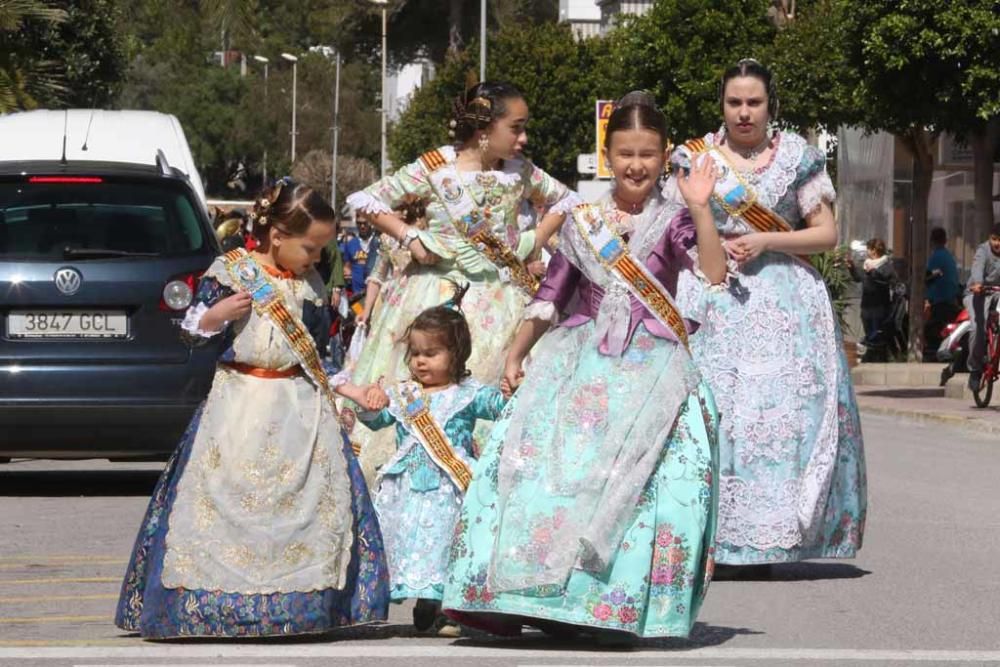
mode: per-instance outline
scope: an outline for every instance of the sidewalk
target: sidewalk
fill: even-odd
[[[970,394],[965,398],[950,398],[945,396],[945,388],[929,387],[866,385],[856,385],[855,390],[860,410],[864,413],[872,413],[896,416],[918,421],[930,421],[948,424],[985,433],[1000,434],[1000,386],[996,387],[992,403],[987,409],[976,408]],[[951,381],[964,382],[967,376],[961,374]]]

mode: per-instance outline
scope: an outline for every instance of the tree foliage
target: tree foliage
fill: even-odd
[[[928,201],[933,176],[935,139],[943,130],[967,137],[1000,111],[1000,79],[994,67],[1000,51],[1000,4],[994,0],[956,0],[945,4],[930,0],[909,0],[903,4],[892,0],[869,0],[863,4],[840,0],[851,5],[843,11],[849,62],[856,71],[858,84],[852,98],[862,125],[870,129],[891,131],[905,142],[914,156],[914,206],[909,236],[910,292],[911,304],[922,305],[924,293],[923,268],[927,263]],[[911,344],[916,357],[923,343],[921,308],[911,308]]]
[[[737,3],[725,0],[661,0],[644,16],[625,18],[609,37],[608,72],[600,92],[602,96],[615,98],[631,89],[645,89],[653,93],[667,116],[675,141],[703,134],[721,124],[718,87],[723,71],[741,58],[754,57],[763,60],[776,30],[766,17],[770,0],[747,0]]]
[[[34,0],[0,0],[0,112],[44,106],[51,108],[106,106],[112,103],[119,91],[126,69],[125,41],[122,35],[120,6],[113,0],[77,0],[57,2],[42,2]]]
[[[297,55],[296,156],[301,160],[312,151],[332,151],[335,66],[333,59],[306,49],[333,31],[326,21],[336,14],[336,8],[313,0],[247,0],[246,5],[260,9],[248,17],[236,1],[224,0],[167,4],[154,0],[137,0],[131,4],[127,16],[131,62],[127,84],[119,101],[124,107],[159,110],[179,116],[210,194],[233,198],[248,197],[262,185],[265,167],[269,178],[291,173],[292,65],[280,57],[285,51]],[[340,85],[340,153],[368,159],[378,154],[378,114],[374,106],[378,80],[376,70],[365,62],[343,62]],[[247,62],[247,76],[240,76],[240,66],[222,68],[211,56],[225,44],[242,50]],[[219,28],[224,24],[232,27],[231,39],[223,40]],[[230,178],[241,164],[248,173],[243,179]],[[264,65],[253,58],[255,54],[268,59],[266,83]],[[228,187],[243,181],[245,190]],[[237,30],[235,22],[240,16],[245,24]]]
[[[446,58],[458,56],[467,47],[478,43],[480,25],[479,4],[463,0],[390,0],[387,31],[388,37],[389,59],[395,65],[405,64],[419,57],[425,57],[439,65],[444,63]],[[357,0],[352,6],[349,2],[341,14],[335,42],[349,55],[374,59],[380,57],[381,41],[381,13],[362,0]],[[488,0],[487,29],[493,33],[521,26],[528,26],[554,22],[558,17],[559,0]]]

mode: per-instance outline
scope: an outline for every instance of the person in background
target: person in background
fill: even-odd
[[[986,352],[985,345],[985,307],[988,288],[1000,287],[1000,222],[992,227],[989,239],[978,247],[975,254],[964,299],[964,303],[973,321],[975,331],[968,359],[969,374],[968,385],[974,391],[978,389],[982,378],[982,369]]]
[[[954,320],[960,310],[961,289],[957,264],[955,258],[947,248],[947,233],[942,227],[935,227],[931,232],[930,238],[932,249],[927,262],[925,279],[926,285],[924,308],[925,318],[924,341],[925,339],[924,355],[934,361],[936,351],[941,341],[940,332],[945,325]]]
[[[346,285],[343,256],[340,250],[340,244],[334,239],[324,250],[317,269],[329,295],[329,305],[331,312],[331,322],[328,352],[330,360],[335,370],[342,369],[344,361],[344,348],[338,334],[341,324],[340,305]]]
[[[359,294],[365,291],[367,279],[376,263],[380,246],[378,237],[374,235],[369,215],[359,211],[357,217],[357,235],[349,237],[344,241],[340,248],[345,264],[344,276],[349,280],[348,285],[351,295]]]
[[[895,272],[884,241],[879,238],[872,238],[867,243],[867,256],[863,265],[863,271],[859,271],[853,261],[849,262],[849,267],[854,280],[862,283],[861,316],[865,334],[863,342],[866,347],[884,347],[887,322],[891,312],[892,287],[896,280]]]

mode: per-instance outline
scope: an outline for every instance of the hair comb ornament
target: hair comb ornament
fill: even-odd
[[[490,100],[482,96],[478,96],[469,101],[463,108],[463,118],[470,121],[481,124],[488,124],[493,120],[492,115],[492,104]]]
[[[441,307],[451,310],[457,313],[462,313],[461,303],[470,286],[468,283],[462,285],[449,279],[454,288],[453,296],[442,304]]]

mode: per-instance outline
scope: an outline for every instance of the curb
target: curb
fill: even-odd
[[[919,422],[930,422],[949,425],[986,434],[1000,434],[1000,423],[948,413],[932,412],[878,405],[865,404],[862,400],[858,400],[859,410],[864,413],[878,414],[898,417]]]

